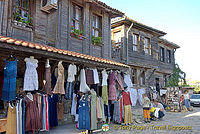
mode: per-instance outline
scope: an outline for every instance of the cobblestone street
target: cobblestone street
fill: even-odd
[[[183,113],[167,112],[163,120],[157,121],[152,121],[151,123],[143,124],[134,124],[129,127],[121,127],[114,124],[110,125],[110,131],[106,132],[103,133],[108,134],[127,134],[131,133],[150,134],[158,134],[156,133],[163,134],[199,134],[200,132],[200,108],[195,106],[194,111],[190,112]],[[74,124],[67,124],[69,125],[62,126],[50,131],[50,134],[69,134],[78,133],[82,132],[76,129]],[[190,130],[171,130],[175,127],[172,126],[183,126],[187,127],[187,126],[191,127],[188,129],[193,128]],[[158,129],[163,129],[161,130],[156,130]],[[132,128],[137,127],[134,129]],[[126,130],[129,129],[131,130]],[[166,125],[166,129],[165,127]]]

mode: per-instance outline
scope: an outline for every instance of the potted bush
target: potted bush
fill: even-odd
[[[92,44],[95,45],[102,46],[102,37],[97,37],[93,36],[92,40]]]

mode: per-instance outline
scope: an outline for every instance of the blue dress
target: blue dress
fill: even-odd
[[[51,95],[48,95],[49,110],[49,119],[50,127],[54,127],[58,126],[57,110],[57,103],[59,100],[59,98],[57,94],[54,94],[51,98]]]
[[[10,101],[15,100],[15,95],[16,85],[17,69],[17,60],[13,61],[7,61],[5,62],[4,75],[4,80],[2,94],[2,100],[6,101]]]
[[[89,101],[87,96],[84,96],[80,99],[79,104],[79,127],[80,131],[81,129],[86,130],[90,130],[90,114]]]

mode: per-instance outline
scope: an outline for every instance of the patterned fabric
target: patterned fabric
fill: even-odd
[[[60,64],[59,62],[58,67],[58,76],[56,84],[53,91],[54,94],[65,94],[64,83],[65,78],[64,75],[64,68],[61,62]]]
[[[57,105],[57,114],[58,120],[63,120],[63,115],[64,107],[64,103],[62,102],[58,102]]]
[[[130,92],[124,92],[126,91],[122,92],[123,98],[123,104],[124,106],[128,105],[132,105],[131,102],[130,96]]]
[[[4,71],[4,80],[3,85],[2,96],[2,100],[7,101],[15,100],[15,96],[16,84],[17,68],[17,60],[13,61],[6,61]]]
[[[108,100],[112,100],[113,101],[117,99],[116,94],[116,88],[115,84],[116,86],[115,77],[115,72],[112,72],[109,76],[109,95]]]
[[[50,66],[46,68],[45,73],[45,78],[46,82],[44,86],[44,90],[47,94],[51,95],[52,94],[51,81],[51,67]]]
[[[26,61],[26,69],[24,79],[24,83],[23,90],[26,91],[31,91],[38,90],[38,74],[36,69],[38,66],[38,64],[37,63],[33,63],[29,61]]]
[[[120,74],[116,74],[116,78],[117,88],[119,90],[124,90],[124,88],[123,84],[124,84],[122,76]]]

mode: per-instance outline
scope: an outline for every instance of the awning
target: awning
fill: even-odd
[[[37,54],[45,56],[50,58],[54,58],[68,61],[86,64],[92,64],[94,65],[103,67],[103,66],[107,67],[120,68],[126,68],[130,67],[126,65],[112,60],[96,57],[89,55],[79,53],[71,51],[60,49],[54,48],[56,47],[49,46],[42,44],[34,43],[12,38],[10,37],[0,36],[0,48],[5,50],[6,51],[17,51]]]

